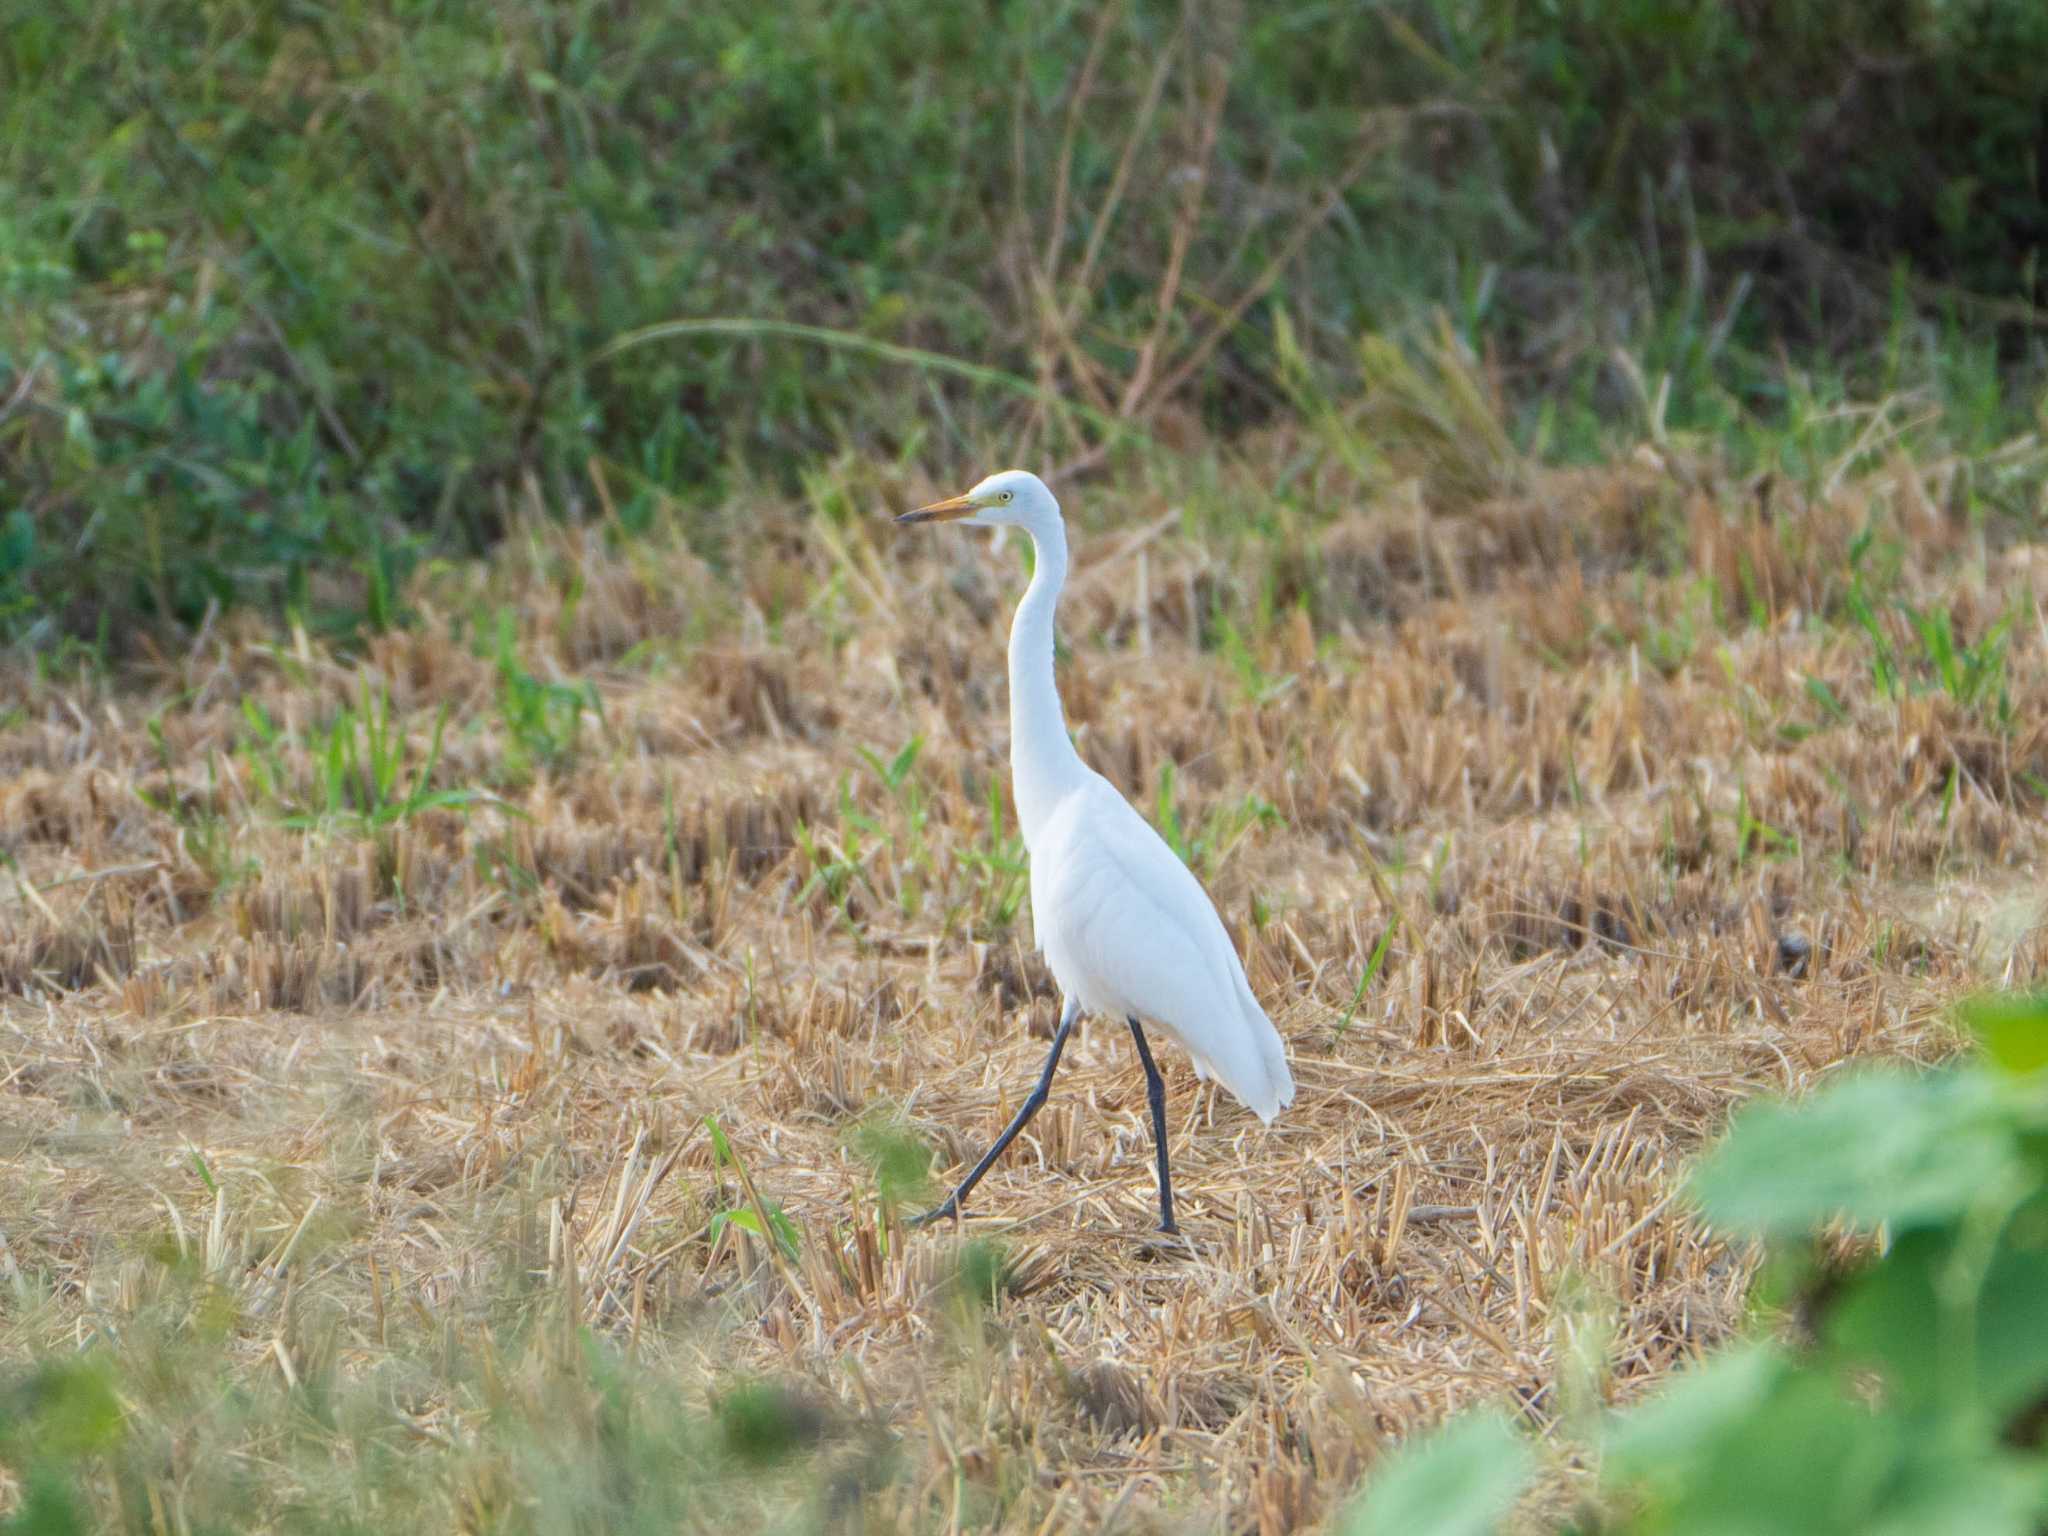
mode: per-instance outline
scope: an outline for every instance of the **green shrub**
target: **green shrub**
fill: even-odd
[[[1845,1077],[1798,1106],[1764,1102],[1747,1108],[1693,1173],[1692,1192],[1709,1220],[1731,1236],[1764,1241],[1763,1296],[1802,1320],[1803,1338],[1744,1342],[1683,1373],[1655,1400],[1613,1417],[1600,1434],[1605,1511],[1582,1529],[1677,1536],[1959,1531],[2034,1536],[2048,1515],[2048,995],[1983,1000],[1962,1010],[1985,1046],[1980,1058],[1918,1076],[1887,1069]],[[1486,1530],[1500,1513],[1500,1434],[1455,1428],[1384,1471],[1345,1527],[1351,1532]],[[1419,1486],[1463,1490],[1437,1504],[1439,1525],[1402,1520]],[[1824,1236],[1839,1222],[1872,1237],[1860,1261],[1844,1264]]]
[[[850,443],[883,456],[1071,452],[1095,427],[947,374],[755,331],[604,352],[618,336],[672,318],[789,321],[990,365],[1105,415],[1147,413],[1164,378],[1220,432],[1273,414],[1268,303],[1292,312],[1310,354],[1350,367],[1357,338],[1445,306],[1467,342],[1492,345],[1516,399],[1573,401],[1581,438],[1618,410],[1615,345],[1675,379],[1674,418],[1710,423],[1788,403],[1774,341],[1871,359],[1875,387],[1898,388],[1899,335],[1932,294],[1949,317],[1944,353],[2031,366],[2035,253],[2048,226],[2037,161],[2048,76],[2048,13],[2030,0],[1566,0],[1398,0],[1358,7],[1294,3],[1221,13],[1149,0],[1102,6],[712,1],[662,7],[360,0],[293,10],[250,0],[64,0],[9,20],[0,51],[0,620],[12,633],[108,635],[249,599],[343,621],[392,622],[395,584],[421,550],[486,546],[515,514],[614,511],[632,528],[656,505],[713,501],[735,467],[796,483],[798,465]],[[2000,411],[1997,366],[1976,397]]]

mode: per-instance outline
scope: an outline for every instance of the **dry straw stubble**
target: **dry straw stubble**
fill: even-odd
[[[481,599],[455,577],[414,594],[427,619],[348,662],[305,638],[216,630],[145,686],[15,684],[0,745],[0,1075],[7,1353],[69,1348],[160,1295],[164,1235],[232,1300],[229,1371],[292,1381],[374,1379],[432,1339],[457,1340],[516,1399],[492,1298],[595,1330],[704,1402],[755,1376],[802,1401],[811,1492],[752,1485],[734,1497],[862,1508],[878,1526],[978,1521],[1017,1531],[1097,1529],[1111,1515],[1274,1532],[1318,1522],[1389,1441],[1482,1398],[1562,1435],[1595,1403],[1631,1398],[1737,1324],[1748,1270],[1673,1199],[1674,1173],[1744,1096],[1801,1089],[1851,1058],[1945,1053],[1944,1002],[1980,978],[2039,974],[2044,683],[2039,550],[1976,553],[1959,523],[1922,520],[1902,580],[1974,635],[2011,606],[2007,724],[1928,687],[1883,694],[1841,609],[1853,531],[1911,499],[1882,477],[1764,516],[1640,464],[1528,483],[1457,513],[1387,495],[1290,543],[1200,538],[1157,509],[1127,532],[1082,525],[1062,678],[1081,751],[1149,811],[1170,768],[1174,812],[1292,1049],[1301,1098],[1270,1131],[1166,1061],[1185,1249],[1155,1246],[1143,1084],[1120,1027],[1079,1031],[1048,1109],[978,1192],[967,1231],[1002,1243],[998,1304],[962,1310],[953,1234],[905,1235],[879,1204],[860,1129],[881,1117],[957,1163],[987,1142],[1033,1080],[1055,999],[1029,943],[1014,831],[989,809],[1006,739],[1000,659],[1014,565],[978,540],[895,545],[884,529],[755,517],[730,591],[695,553],[536,528],[487,575],[535,684],[590,683],[576,744],[509,776],[507,684],[443,616]],[[450,708],[434,782],[480,795],[374,826],[317,815],[317,732],[359,699],[363,675],[390,692],[408,774]],[[424,1459],[487,1410],[429,1367],[404,1399]],[[1285,617],[1212,649],[1214,605],[1265,585]],[[1645,551],[1677,537],[1686,569],[1644,577]],[[172,1455],[156,1473],[167,1501],[201,1474]],[[444,1497],[489,1504],[495,1484],[454,1481]],[[1566,1499],[1576,1474],[1561,1458],[1545,1498]]]

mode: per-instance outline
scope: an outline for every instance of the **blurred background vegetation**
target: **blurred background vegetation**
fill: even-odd
[[[403,571],[426,554],[483,549],[521,516],[608,517],[625,530],[714,511],[742,483],[798,489],[807,462],[1092,465],[1115,453],[1216,452],[1299,411],[1305,387],[1343,392],[1422,345],[1455,348],[1487,390],[1519,453],[1586,458],[1653,423],[1766,454],[1772,426],[1818,399],[1926,394],[1964,452],[2033,431],[2041,404],[2040,248],[2048,229],[2048,10],[2033,0],[1430,0],[1183,7],[1154,0],[621,5],[608,0],[341,0],[322,6],[238,0],[16,0],[0,38],[0,625],[19,642],[75,635],[113,646],[241,602],[341,625],[389,622]],[[641,328],[682,320],[723,328],[617,346]]]

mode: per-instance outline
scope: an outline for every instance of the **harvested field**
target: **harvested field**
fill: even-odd
[[[537,522],[486,567],[430,570],[408,592],[415,621],[350,651],[236,620],[118,679],[83,671],[8,679],[0,707],[0,1359],[94,1346],[131,1425],[102,1495],[119,1528],[197,1530],[229,1511],[249,1528],[588,1530],[631,1488],[650,1528],[1296,1531],[1323,1523],[1392,1442],[1473,1401],[1509,1403],[1556,1448],[1535,1523],[1578,1497],[1573,1425],[1641,1393],[1742,1321],[1750,1261],[1687,1216],[1674,1176],[1741,1099],[1804,1088],[1858,1057],[1939,1058],[1959,992],[2048,972],[2041,875],[2048,771],[2048,549],[1986,532],[1941,470],[1892,467],[1815,490],[1721,485],[1650,455],[1446,511],[1393,495],[1257,532],[1189,518],[1164,496],[1079,491],[1060,681],[1080,751],[1190,851],[1290,1045],[1301,1096],[1270,1130],[1163,1052],[1184,1243],[1157,1239],[1142,1076],[1118,1021],[1077,1031],[1050,1104],[976,1194],[964,1229],[906,1233],[897,1216],[987,1144],[1031,1085],[1055,1017],[1008,808],[1002,651],[1019,562],[981,534],[898,535],[881,513],[953,487],[888,485],[855,515],[746,507],[718,532],[647,540]],[[0,1468],[0,1511],[25,1496]]]

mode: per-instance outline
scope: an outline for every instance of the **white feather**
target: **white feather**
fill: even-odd
[[[1068,735],[1054,679],[1054,613],[1068,567],[1064,522],[1056,501],[1038,477],[1018,470],[991,476],[948,507],[973,508],[963,519],[976,526],[1018,526],[1034,540],[1035,572],[1013,620],[1009,650],[1012,774],[1018,816],[1030,856],[1033,917],[1038,942],[1061,989],[1086,1009],[1113,1016],[1131,1015],[1162,1027],[1192,1055],[1198,1072],[1213,1076],[1268,1123],[1295,1096],[1282,1039],[1251,992],[1243,966],[1211,901],[1187,866],[1108,782],[1082,762]]]
[[[1033,916],[1037,939],[1056,980],[1088,1010],[1116,1017],[1132,1015],[1161,1027],[1193,1057],[1198,1071],[1217,1079],[1266,1123],[1294,1099],[1294,1087],[1279,1034],[1252,995],[1243,967],[1216,910],[1194,876],[1151,826],[1103,778],[1089,771],[1086,780],[1061,799],[1031,844]]]

